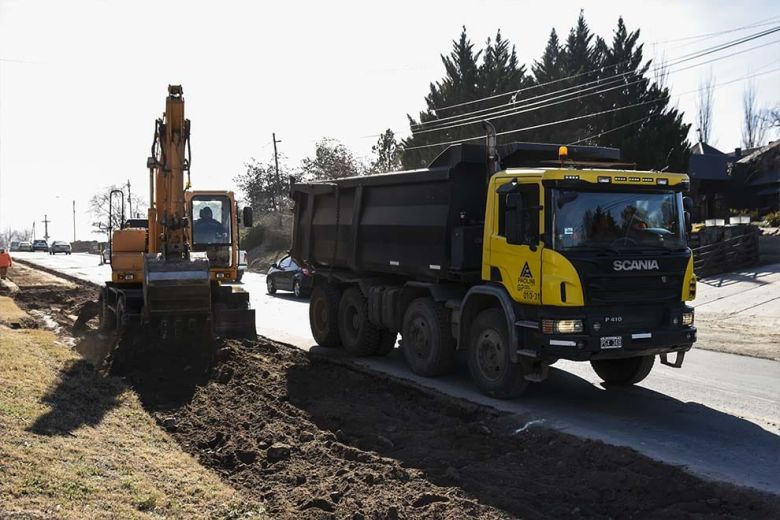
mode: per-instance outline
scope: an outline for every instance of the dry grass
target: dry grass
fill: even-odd
[[[18,307],[10,297],[0,296],[0,325],[4,325],[9,327],[13,324],[20,324],[29,322],[30,318],[27,314]]]
[[[61,344],[51,332],[39,330],[13,330],[0,325],[0,483],[0,517],[115,518],[218,518],[262,516],[256,504],[248,504],[236,492],[182,451],[142,408],[136,395],[118,379],[100,377],[87,363]]]

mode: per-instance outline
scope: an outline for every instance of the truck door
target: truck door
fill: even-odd
[[[492,196],[495,197],[493,207],[493,224],[490,239],[490,280],[502,283],[513,299],[518,302],[539,305],[541,301],[541,265],[540,226],[541,204],[539,184],[535,181],[524,183],[513,180],[502,183],[500,179]]]

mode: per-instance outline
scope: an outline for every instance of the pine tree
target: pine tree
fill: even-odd
[[[488,39],[484,49],[476,51],[464,27],[458,40],[454,41],[450,56],[441,56],[445,69],[445,78],[430,85],[430,92],[425,98],[427,110],[419,114],[419,123],[430,123],[442,118],[450,118],[507,103],[509,96],[447,109],[443,108],[521,88],[529,84],[525,66],[519,63],[515,47],[498,32],[494,40]],[[404,148],[474,137],[482,132],[481,119],[477,117],[469,125],[419,133],[401,141]],[[418,168],[427,164],[446,147],[439,146],[414,150],[405,150],[402,157],[404,168]],[[496,129],[510,128],[520,123],[520,117],[496,119]],[[417,120],[409,116],[410,126],[419,129]],[[437,126],[449,126],[446,119],[436,125],[429,125],[425,129]]]

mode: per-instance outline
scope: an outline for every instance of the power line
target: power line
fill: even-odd
[[[669,100],[665,97],[661,98],[610,109],[556,121],[496,133],[496,136],[507,135],[535,129],[542,128],[589,118],[607,114],[654,103],[665,102]],[[411,147],[404,147],[405,151],[426,148],[437,146],[445,146],[453,144],[457,144],[485,138],[481,135],[473,137],[432,144],[422,145]],[[778,71],[780,67],[760,74],[754,74],[714,85],[717,87],[727,85],[739,81]],[[701,91],[701,88],[681,93],[680,96],[689,94]]]
[[[435,112],[446,110],[490,100],[509,95],[516,95],[522,92],[565,81],[608,69],[617,67],[630,61],[625,59],[624,61],[583,72],[534,85],[472,100],[442,107],[436,107],[432,109]],[[677,58],[676,60],[683,60],[692,59],[737,45],[780,31],[780,26],[769,29],[714,46],[690,53]]]
[[[549,107],[627,87],[647,80],[643,75],[634,81],[626,83],[620,83],[623,78],[612,79],[603,84],[590,87],[533,103],[520,105],[515,107],[500,110],[477,116],[459,118],[447,125],[419,130],[411,130],[414,136],[435,131],[445,130],[475,124],[487,118],[493,120],[544,109]],[[780,42],[780,40],[770,42],[738,51],[730,54],[687,66],[676,70],[668,71],[669,74],[680,72],[737,55]],[[608,85],[619,81],[619,85],[608,88],[601,88]],[[602,89],[583,95],[583,93],[594,89]],[[664,65],[662,69],[667,69],[674,65]],[[675,64],[685,63],[683,61],[679,61]],[[559,99],[563,100],[551,102]]]
[[[652,114],[647,116],[604,131],[572,142],[567,144],[572,145],[598,138],[602,136],[643,122],[652,118],[656,114]],[[714,88],[731,84],[736,82],[754,78],[769,73],[780,71],[780,67],[764,72],[741,77],[730,81],[718,83],[713,85]],[[702,89],[698,89],[692,91],[685,92],[679,95],[681,96],[697,92]],[[761,68],[765,67],[780,60],[775,60]]]
[[[700,40],[708,39],[725,34],[736,32],[752,28],[775,24],[780,15],[778,15],[763,20],[763,21],[731,29],[703,34],[665,40],[650,42],[650,45],[681,42],[681,41]]]

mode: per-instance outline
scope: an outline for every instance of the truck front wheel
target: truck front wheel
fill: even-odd
[[[359,288],[351,287],[345,291],[339,304],[338,315],[338,328],[344,350],[355,356],[369,356],[375,353],[379,343],[381,330],[368,319],[367,302]]]
[[[314,340],[320,346],[333,348],[338,347],[341,343],[338,327],[338,316],[339,304],[341,297],[341,293],[338,288],[328,283],[320,283],[315,285],[311,297],[309,308],[309,316],[310,326]]]
[[[510,356],[510,346],[506,320],[503,312],[496,307],[482,311],[472,323],[468,353],[468,365],[471,376],[477,386],[484,394],[501,399],[510,399],[519,395],[528,387],[528,382],[525,378],[522,364],[512,362]]]
[[[450,325],[445,308],[430,298],[419,298],[411,302],[404,315],[402,330],[402,350],[405,358],[414,373],[429,377],[442,375],[451,371],[455,364],[455,347]]]
[[[620,386],[629,386],[640,382],[648,376],[654,364],[655,357],[654,355],[617,359],[591,360],[592,367],[597,374],[605,383]]]

